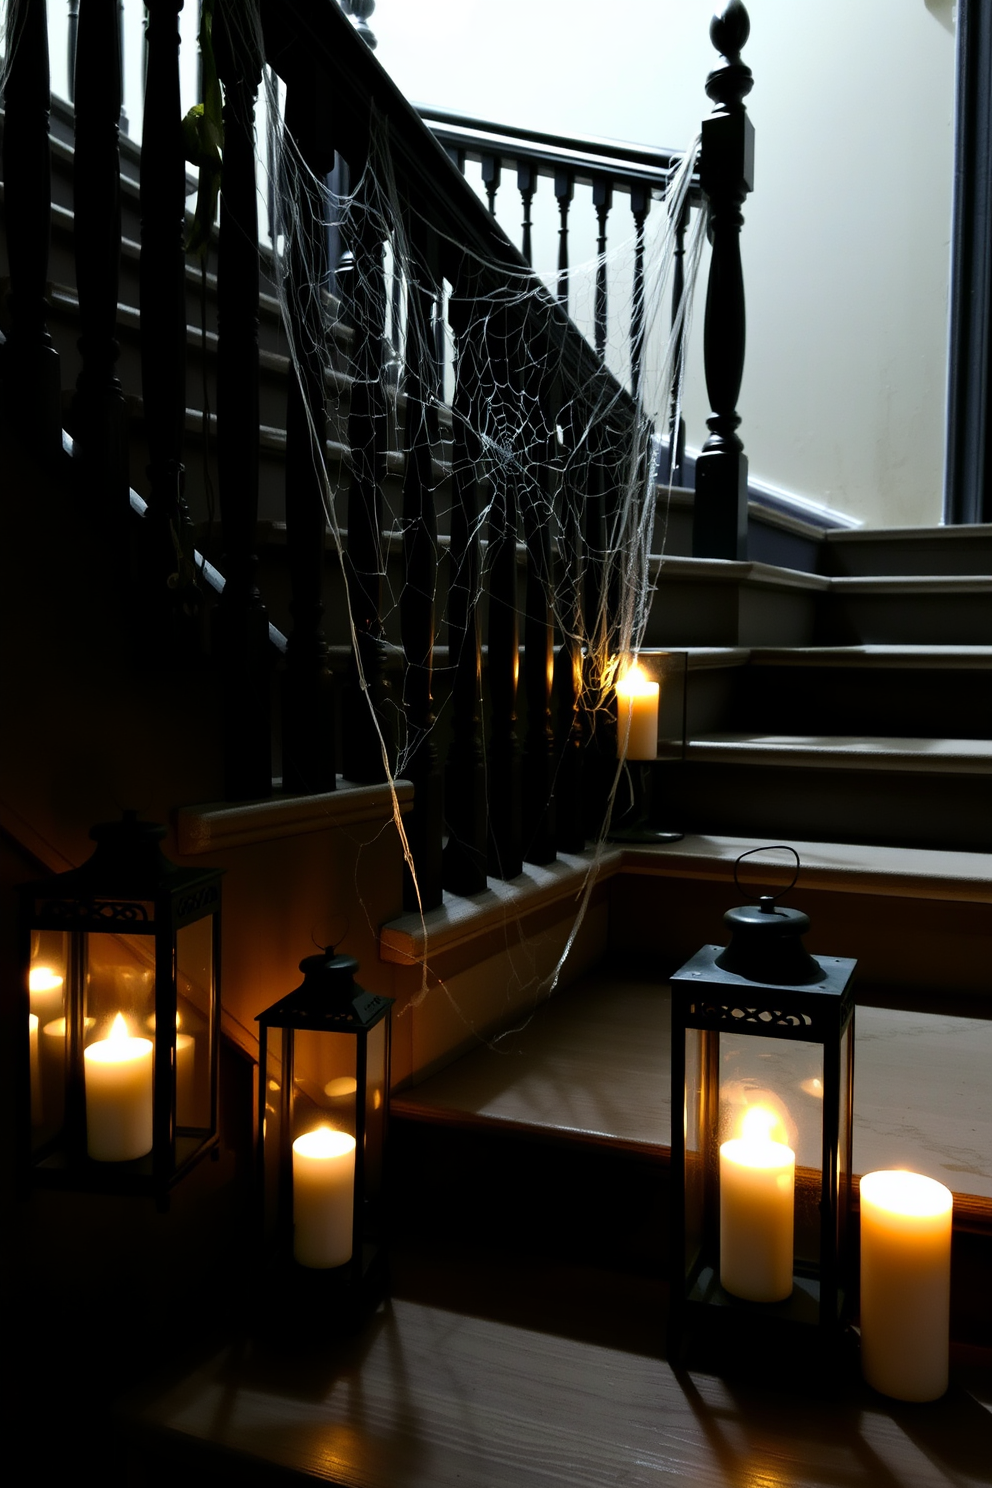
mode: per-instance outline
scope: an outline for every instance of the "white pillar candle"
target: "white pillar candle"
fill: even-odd
[[[867,1382],[883,1394],[905,1401],[930,1401],[944,1395],[948,1382],[952,1193],[943,1185],[922,1175],[901,1171],[878,1171],[863,1176],[860,1185],[861,1223],[861,1353],[863,1374]]]
[[[353,1244],[354,1179],[356,1142],[354,1136],[326,1127],[321,1127],[295,1139],[293,1146],[293,1188],[294,1256],[299,1263],[309,1268],[329,1268],[343,1265],[351,1259]]]
[[[108,1162],[133,1160],[150,1153],[153,1142],[153,1044],[151,1039],[129,1037],[123,1016],[118,1012],[108,1038],[94,1042],[84,1049],[87,1150],[92,1159]]]
[[[45,966],[33,966],[29,973],[29,999],[31,1011],[36,1014],[42,1026],[63,1012],[63,977]]]
[[[778,1302],[790,1297],[793,1287],[795,1153],[791,1148],[770,1138],[769,1132],[776,1121],[775,1113],[753,1106],[744,1117],[741,1137],[725,1142],[720,1146],[720,1280],[725,1290],[738,1297],[757,1302]]]
[[[649,760],[657,758],[658,715],[660,684],[650,680],[636,661],[616,683],[618,726],[618,757],[630,760]]]

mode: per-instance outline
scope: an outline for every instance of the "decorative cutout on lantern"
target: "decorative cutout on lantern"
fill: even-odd
[[[129,810],[120,821],[93,827],[96,850],[83,866],[21,888],[26,995],[24,1002],[24,1056],[20,1062],[25,1184],[80,1187],[153,1194],[163,1203],[169,1187],[217,1143],[217,1077],[219,1025],[220,871],[176,867],[159,850],[166,828],[141,821]]]
[[[672,1133],[672,1207],[671,1346],[677,1353],[697,1339],[706,1347],[751,1353],[764,1342],[777,1347],[810,1339],[832,1346],[840,1335],[849,1285],[847,1243],[853,1119],[854,960],[809,955],[801,941],[810,924],[805,913],[778,905],[778,895],[763,895],[759,903],[729,910],[723,918],[732,935],[730,946],[705,945],[672,978],[672,1109],[685,1111]]]

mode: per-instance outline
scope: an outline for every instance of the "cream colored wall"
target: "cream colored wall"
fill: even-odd
[[[757,131],[756,190],[745,209],[744,252],[749,322],[747,364],[740,407],[753,476],[876,525],[930,524],[940,520],[943,461],[954,63],[952,0],[835,0],[828,8],[800,0],[748,0],[753,32],[744,55],[756,78],[748,105]],[[707,38],[713,0],[630,0],[616,8],[594,0],[460,0],[380,0],[371,21],[379,39],[378,56],[411,99],[547,129],[680,146],[687,141],[710,106],[702,85],[716,58]],[[703,443],[707,409],[697,348],[686,407],[690,445]]]

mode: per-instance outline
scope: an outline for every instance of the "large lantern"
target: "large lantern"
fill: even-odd
[[[391,1013],[392,1000],[365,991],[353,981],[358,962],[331,949],[300,962],[304,983],[259,1016],[259,1178],[263,1239],[269,1265],[293,1295],[286,1316],[303,1318],[313,1304],[321,1308],[323,1324],[352,1324],[385,1287],[384,1212],[384,1164],[389,1102]]]
[[[854,1006],[852,987],[854,960],[807,954],[800,937],[809,929],[809,917],[764,895],[758,904],[730,910],[724,917],[732,936],[730,946],[705,945],[672,978],[672,1213],[671,1346],[677,1353],[697,1341],[703,1350],[743,1362],[768,1347],[780,1359],[796,1352],[828,1358],[841,1335],[848,1289],[848,1227],[852,1150]]]
[[[220,870],[177,868],[159,850],[165,827],[141,821],[128,810],[121,821],[94,826],[90,834],[98,846],[83,866],[22,887],[23,959],[27,982],[23,1004],[21,1075],[26,1184],[155,1194],[161,1203],[171,1185],[217,1144],[220,910]]]

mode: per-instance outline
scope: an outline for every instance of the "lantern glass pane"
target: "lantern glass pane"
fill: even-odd
[[[284,1151],[288,1146],[287,1134],[284,1130],[286,1106],[284,1096],[285,1046],[288,1035],[283,1029],[272,1028],[267,1031],[265,1063],[260,1118],[262,1130],[262,1149],[264,1168],[262,1185],[264,1209],[263,1218],[264,1233],[268,1239],[276,1234],[279,1220],[280,1196],[280,1180]]]
[[[209,1130],[211,1125],[210,1075],[213,1063],[213,1022],[211,1014],[214,1000],[213,917],[209,916],[180,928],[176,935],[177,1044],[176,1051],[176,1120],[178,1128]]]
[[[797,1269],[816,1268],[820,1257],[820,1204],[822,1187],[823,1117],[823,1047],[818,1043],[753,1035],[720,1034],[718,1144],[748,1136],[783,1144],[795,1154],[794,1258]]]
[[[367,1066],[365,1126],[365,1158],[364,1177],[366,1198],[375,1203],[381,1194],[382,1182],[382,1165],[385,1130],[384,1123],[386,1104],[386,1022],[384,1018],[369,1031],[367,1042]]]
[[[685,1101],[682,1115],[685,1144],[685,1254],[687,1275],[693,1271],[702,1251],[705,1228],[705,1134],[707,1127],[705,1104],[706,1099],[703,1054],[706,1037],[699,1029],[687,1029],[685,1035]]]
[[[127,1037],[153,1037],[155,1030],[155,991],[154,940],[152,936],[88,933],[86,939],[84,1018],[83,1046],[109,1037],[118,1016],[122,1017]]]
[[[348,1034],[296,1029],[294,1034],[293,1091],[293,1119],[292,1140],[319,1127],[328,1127],[356,1135],[356,1062],[357,1040]]]
[[[86,934],[82,1038],[86,1112],[86,1151],[91,1160],[109,1163],[132,1161],[148,1156],[153,1146],[153,1106],[155,1011],[154,937],[90,932]]]
[[[29,979],[29,1024],[32,1145],[37,1148],[61,1132],[64,1115],[66,1074],[65,1061],[65,1025],[69,959],[69,936],[64,931],[32,931]]]

